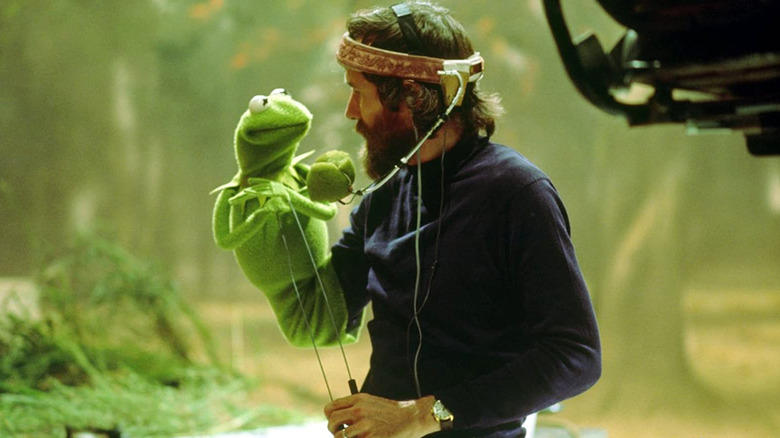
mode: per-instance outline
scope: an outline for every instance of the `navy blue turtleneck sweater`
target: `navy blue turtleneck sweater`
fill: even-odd
[[[353,328],[365,307],[371,301],[374,318],[367,324],[372,345],[371,365],[361,391],[397,400],[418,398],[415,381],[415,354],[421,342],[416,371],[422,395],[433,395],[455,414],[454,431],[436,436],[516,436],[524,417],[589,388],[600,377],[600,346],[597,326],[588,292],[576,259],[564,206],[547,176],[517,152],[481,137],[460,141],[443,159],[422,164],[420,181],[416,167],[405,168],[379,190],[365,197],[351,214],[350,225],[332,251],[332,261],[344,290]],[[420,278],[416,305],[422,336],[418,336],[414,301],[417,264],[415,245],[417,230],[418,184],[422,183],[420,239]]]

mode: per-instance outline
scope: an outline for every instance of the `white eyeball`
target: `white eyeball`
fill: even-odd
[[[275,88],[271,93],[271,95],[276,95],[280,94],[289,96],[290,94],[283,88]]]
[[[258,95],[253,97],[250,101],[249,105],[249,109],[252,114],[258,114],[268,109],[269,105],[269,97],[262,95]]]

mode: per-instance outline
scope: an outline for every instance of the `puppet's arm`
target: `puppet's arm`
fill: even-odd
[[[302,214],[318,219],[327,221],[333,218],[336,213],[336,207],[332,204],[313,201],[307,197],[281,183],[263,178],[249,178],[249,186],[230,199],[230,204],[235,204],[243,202],[254,197],[280,197],[293,204],[296,212]]]
[[[221,248],[228,250],[233,250],[245,243],[248,240],[257,232],[263,219],[263,210],[258,210],[253,213],[243,222],[232,230],[230,224],[231,211],[241,208],[237,205],[231,205],[230,199],[235,195],[237,190],[234,188],[225,188],[219,195],[215,204],[213,216],[213,232],[215,243]]]

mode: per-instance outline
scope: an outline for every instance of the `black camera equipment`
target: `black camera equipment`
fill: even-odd
[[[607,52],[592,32],[573,40],[562,12],[560,0],[544,0],[545,13],[567,73],[577,88],[586,99],[602,110],[624,117],[631,126],[665,123],[684,123],[689,134],[724,131],[737,131],[744,134],[749,151],[756,155],[780,155],[780,0],[597,0],[603,10],[626,29],[621,39]],[[640,83],[651,90],[646,100],[638,102],[621,101],[620,92]]]

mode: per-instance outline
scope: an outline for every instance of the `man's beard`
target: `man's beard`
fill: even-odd
[[[361,119],[357,121],[356,131],[364,137],[366,141],[361,151],[364,168],[369,177],[376,180],[391,171],[396,164],[411,150],[416,141],[416,135],[413,126],[406,120],[401,117],[399,113],[386,110],[376,120],[372,128],[367,127]]]

